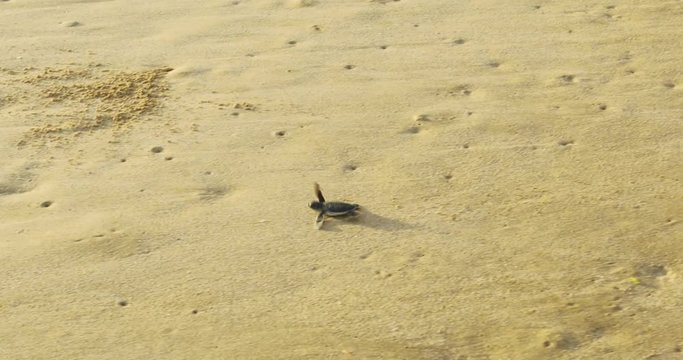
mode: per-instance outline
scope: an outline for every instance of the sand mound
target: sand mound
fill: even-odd
[[[43,144],[47,141],[63,141],[86,132],[105,129],[111,129],[118,131],[129,128],[133,123],[154,112],[161,104],[161,100],[168,88],[164,80],[165,76],[171,69],[167,68],[127,71],[106,68],[98,65],[86,66],[49,67],[40,69],[26,68],[20,71],[5,72],[13,75],[8,82],[21,90],[12,96],[6,96],[4,102],[12,102],[12,99],[19,99],[19,107],[33,118],[37,118],[38,126],[32,126],[18,145]]]

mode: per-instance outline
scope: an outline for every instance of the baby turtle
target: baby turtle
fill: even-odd
[[[317,230],[321,228],[323,224],[325,216],[337,217],[355,215],[360,206],[356,204],[341,202],[326,202],[318,183],[314,183],[314,188],[318,201],[314,201],[309,204],[310,208],[319,212],[315,222]]]

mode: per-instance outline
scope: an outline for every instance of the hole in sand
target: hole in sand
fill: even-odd
[[[50,207],[53,203],[54,202],[47,200],[49,201],[45,201],[40,204],[40,207],[46,208]]]
[[[345,65],[344,68],[348,70],[354,69],[357,66],[349,64],[347,65]]]
[[[154,153],[159,153],[163,152],[164,148],[160,146],[156,146],[152,148],[151,147],[151,152]]]

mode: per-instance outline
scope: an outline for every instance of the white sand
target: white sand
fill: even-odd
[[[682,1],[532,2],[426,0],[378,1],[172,0],[128,1],[13,0],[0,2],[0,152],[0,359],[628,359],[681,358],[683,311],[683,186]],[[323,231],[314,230],[315,213],[306,207],[316,180],[329,198],[361,203],[365,213],[355,221],[327,221]]]

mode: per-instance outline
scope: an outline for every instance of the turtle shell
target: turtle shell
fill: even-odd
[[[325,213],[330,216],[339,216],[346,215],[351,213],[359,208],[359,204],[353,204],[341,202],[325,202]]]

